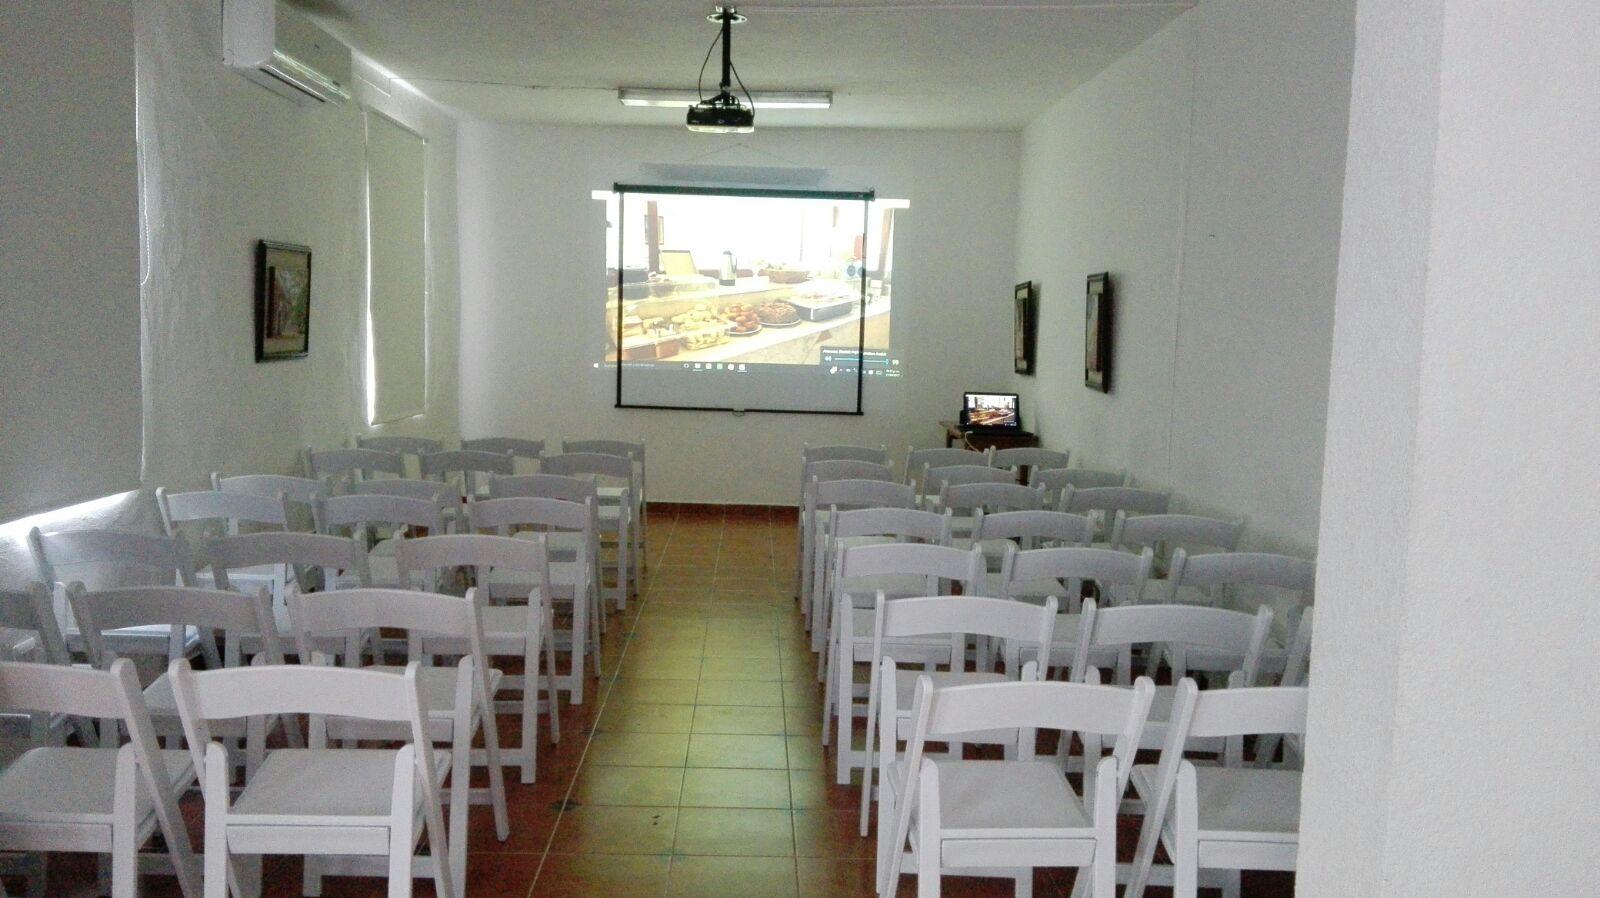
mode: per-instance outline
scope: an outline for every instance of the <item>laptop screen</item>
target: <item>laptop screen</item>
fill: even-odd
[[[970,427],[1019,429],[1021,425],[1017,394],[968,392],[964,394],[963,424]]]

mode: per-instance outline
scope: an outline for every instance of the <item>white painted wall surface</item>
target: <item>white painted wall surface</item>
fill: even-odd
[[[1304,554],[1314,553],[1349,84],[1353,0],[1209,0],[1184,15],[1039,117],[1024,133],[1016,277],[1040,282],[1041,315],[1038,376],[1014,379],[1047,445],[1072,449],[1080,465],[1130,469],[1137,483],[1174,490],[1175,508],[1247,519],[1250,546]],[[1106,396],[1083,387],[1084,282],[1088,274],[1109,270],[1116,294],[1113,390]]]
[[[143,291],[147,342],[144,379],[147,485],[197,484],[209,472],[291,472],[303,447],[332,448],[365,431],[365,320],[364,149],[360,105],[300,106],[223,67],[220,43],[221,4],[210,0],[150,0],[137,4],[135,27],[138,45],[150,276]],[[451,437],[455,436],[457,291],[453,120],[440,109],[368,69],[358,69],[390,91],[389,97],[358,81],[357,96],[429,138],[429,208],[433,287],[428,322],[428,404],[424,415],[393,425],[392,431]],[[309,245],[313,250],[313,293],[309,359],[257,364],[253,356],[253,257],[255,242],[262,238]]]
[[[1018,135],[1009,133],[773,129],[723,138],[667,128],[530,127],[463,122],[459,134],[462,268],[461,408],[463,436],[506,435],[556,440],[589,437],[644,438],[649,448],[652,500],[792,505],[798,494],[796,464],[803,443],[887,444],[900,457],[907,444],[943,445],[937,421],[957,413],[962,390],[999,388],[1010,382],[1012,265]],[[690,163],[830,169],[829,188],[875,188],[881,196],[908,199],[912,208],[897,215],[895,302],[892,341],[906,376],[866,384],[864,417],[614,409],[614,371],[594,368],[603,348],[604,216],[589,192],[638,177],[643,163]]]
[[[1599,640],[1600,498],[1600,305],[1593,301],[1600,278],[1600,79],[1600,31],[1591,4],[1574,0],[1519,0],[1490,4],[1443,0],[1362,0],[1359,10],[1350,160],[1329,415],[1320,583],[1299,893],[1310,896],[1478,896],[1595,894],[1594,835],[1600,831],[1600,675],[1590,648]]]
[[[140,459],[138,194],[134,118],[133,3],[128,0],[97,0],[83,3],[13,3],[0,14],[0,280],[0,521],[138,485]]]

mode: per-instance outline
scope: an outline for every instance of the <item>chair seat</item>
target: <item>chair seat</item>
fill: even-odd
[[[1298,841],[1301,777],[1299,771],[1251,768],[1195,767],[1199,835],[1202,840],[1275,843],[1293,843]],[[1137,765],[1130,779],[1141,796],[1148,798],[1153,790],[1157,775],[1156,765]]]
[[[230,810],[230,815],[317,817],[381,817],[390,814],[397,749],[279,749],[268,753],[263,763],[244,788]],[[433,754],[436,778],[442,778],[449,768],[450,752],[438,749]]]
[[[1079,834],[1066,831],[1091,829],[1092,822],[1079,799],[1053,761],[968,761],[932,760],[939,774],[941,833],[945,839],[976,838],[1048,838]],[[896,762],[891,783],[897,794],[897,801],[904,799],[899,793],[906,778],[905,760]]]
[[[31,749],[0,773],[0,824],[22,821],[85,824],[112,823],[118,749],[47,746]],[[195,779],[192,757],[186,750],[166,750],[159,752],[171,782],[181,790]],[[148,796],[141,788],[139,813],[141,817],[152,810]]]

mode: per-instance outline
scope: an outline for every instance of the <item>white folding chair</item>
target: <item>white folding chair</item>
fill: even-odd
[[[543,456],[545,449],[545,442],[540,440],[511,437],[483,437],[461,440],[461,449],[488,452],[503,455],[509,455],[516,459],[521,459],[531,462],[536,466]]]
[[[248,592],[250,587],[235,584],[233,578],[237,571],[272,565],[287,571],[287,582],[299,585],[303,573],[306,584],[328,584],[353,580],[360,586],[370,585],[365,547],[356,539],[322,534],[294,533],[255,533],[217,539],[207,545],[204,550],[218,589]],[[274,597],[272,612],[279,641],[292,640],[295,634],[290,621],[286,590]],[[257,653],[263,648],[260,640],[246,637],[225,646],[225,655],[232,657]],[[357,660],[372,634],[351,635],[343,649],[346,658]],[[331,642],[326,652],[335,653],[341,651],[337,644]]]
[[[992,466],[1010,469],[1020,474],[1023,469],[1035,470],[1066,469],[1070,462],[1070,452],[1063,450],[1059,451],[1036,447],[1015,447],[995,450],[991,460]]]
[[[544,530],[548,560],[553,563],[576,562],[583,546],[588,546],[589,558],[599,558],[598,525],[599,492],[595,478],[542,474],[490,477],[489,498],[545,498],[590,505],[595,509],[596,523],[591,533],[560,530]],[[603,595],[599,562],[588,564],[592,579],[592,588],[596,596]],[[604,615],[597,615],[596,624],[602,634],[605,628]]]
[[[1014,474],[1008,470],[981,465],[964,464],[924,468],[918,480],[919,506],[929,510],[942,511],[941,496],[946,486],[973,484],[1017,485]]]
[[[306,856],[306,894],[321,894],[320,874],[331,858],[381,861],[381,870],[361,869],[362,875],[387,875],[389,898],[408,898],[419,864],[433,878],[436,896],[447,898],[465,894],[464,874],[449,863],[460,850],[446,831],[438,783],[454,760],[449,753],[434,753],[418,663],[409,664],[402,672],[342,669],[318,665],[258,666],[196,673],[182,660],[172,663],[169,673],[195,766],[203,771],[205,898],[228,898],[232,884],[238,895],[259,894],[261,854],[301,854]],[[210,721],[243,717],[286,716],[297,714],[357,719],[402,730],[398,748],[329,749],[319,727],[314,726],[310,748],[271,750],[256,773],[235,794],[224,748],[211,740]],[[431,856],[412,860],[425,834]]]
[[[884,484],[882,489],[849,486],[867,481],[835,481],[816,484],[815,494],[830,500],[845,499],[846,505],[833,505],[817,510],[814,516],[818,521],[817,548],[811,574],[811,648],[814,653],[828,653],[831,647],[837,558],[842,548],[903,542],[919,542],[950,546],[949,517],[907,506],[909,487],[902,484]],[[912,574],[873,584],[854,584],[861,589],[856,598],[865,608],[874,587],[883,586],[895,597],[922,594],[924,581]],[[882,504],[875,502],[858,504],[869,498],[893,500]]]
[[[569,477],[589,477],[595,479],[598,498],[597,519],[600,534],[613,534],[617,542],[616,565],[606,564],[603,558],[596,557],[596,573],[613,568],[616,577],[615,608],[625,611],[628,597],[638,586],[639,562],[642,558],[642,548],[637,534],[636,517],[643,512],[637,500],[640,494],[639,473],[630,458],[592,453],[571,453],[547,457],[541,464],[542,472]]]
[[[358,586],[398,587],[404,584],[396,565],[396,546],[408,531],[419,529],[429,535],[444,534],[446,526],[444,516],[437,504],[426,500],[389,495],[359,494],[318,499],[313,507],[317,530],[328,535],[350,536],[365,546],[369,546],[365,576],[370,579],[361,583],[362,573],[352,570],[328,582],[328,588],[352,588]]]
[[[1170,502],[1170,494],[1166,492],[1122,486],[1079,488],[1069,485],[1061,489],[1057,509],[1065,512],[1089,515],[1096,522],[1097,542],[1101,534],[1109,544],[1113,522],[1118,515],[1167,514]]]
[[[803,531],[805,524],[806,492],[812,481],[810,466],[813,462],[824,461],[860,461],[887,467],[889,463],[887,446],[869,447],[845,445],[832,445],[812,446],[808,443],[803,443],[800,488],[797,504],[800,513],[799,520]],[[894,479],[891,472],[890,480]]]
[[[1162,845],[1173,862],[1169,872],[1175,898],[1196,898],[1201,870],[1225,870],[1219,883],[1225,897],[1238,898],[1240,869],[1293,871],[1297,865],[1301,780],[1299,771],[1260,766],[1242,766],[1242,737],[1285,734],[1304,735],[1309,691],[1302,687],[1234,688],[1201,692],[1193,680],[1183,679],[1176,688],[1171,721],[1158,765],[1137,765],[1130,780],[1147,807],[1125,898],[1141,898],[1152,877],[1156,845]],[[1198,766],[1182,757],[1189,742],[1227,740],[1223,766]]]
[[[1069,676],[1073,682],[1087,682],[1098,653],[1116,652],[1113,684],[1126,685],[1132,680],[1133,648],[1140,646],[1152,646],[1150,673],[1156,668],[1154,646],[1165,646],[1165,657],[1171,662],[1174,683],[1189,675],[1185,662],[1189,649],[1199,647],[1241,656],[1242,686],[1253,686],[1259,674],[1260,654],[1272,625],[1272,610],[1264,606],[1254,614],[1188,605],[1131,605],[1101,608],[1091,599],[1085,600],[1079,624],[1077,643]],[[1174,686],[1157,686],[1142,748],[1159,748],[1166,736],[1174,701]]]
[[[44,745],[32,748],[0,772],[0,851],[43,852],[87,852],[111,855],[110,885],[113,898],[133,898],[139,893],[140,849],[159,830],[184,898],[200,898],[203,883],[176,800],[180,792],[195,781],[196,771],[186,751],[160,751],[132,662],[122,658],[106,672],[44,663],[0,662],[0,710],[117,721],[126,726],[131,741],[123,747],[73,747]]]
[[[990,466],[993,460],[994,448],[979,451],[963,448],[942,448],[918,449],[908,446],[902,481],[920,488],[920,479],[927,469],[952,466]],[[918,488],[919,497],[927,491]]]
[[[214,489],[222,492],[247,494],[277,499],[288,504],[287,509],[293,518],[297,508],[304,513],[299,516],[301,521],[309,522],[311,506],[315,499],[328,495],[325,482],[316,479],[270,474],[258,474],[223,477],[214,471],[210,477]]]
[[[396,553],[400,582],[410,588],[441,593],[443,576],[465,569],[472,571],[480,599],[489,599],[487,585],[496,569],[532,583],[524,606],[479,605],[486,656],[513,656],[521,659],[524,674],[501,678],[501,690],[518,690],[521,700],[513,704],[495,702],[496,711],[520,713],[521,743],[514,749],[501,746],[504,762],[519,765],[523,784],[535,783],[537,756],[538,675],[541,647],[545,653],[547,710],[550,716],[551,743],[559,742],[559,701],[557,692],[553,610],[546,549],[542,537],[531,540],[469,534],[425,537],[400,541]]]
[[[70,648],[82,649],[81,635],[68,610],[65,589],[69,582],[80,581],[93,588],[128,585],[194,585],[196,581],[185,536],[170,536],[111,530],[78,530],[47,533],[33,527],[27,538],[39,581],[50,589],[60,628]],[[137,628],[116,633],[110,640],[120,654],[162,654],[170,657],[200,648],[202,643],[185,631],[159,626]]]
[[[887,464],[848,458],[806,461],[802,468],[802,490],[800,504],[800,542],[797,557],[797,596],[804,600],[811,585],[810,577],[817,551],[816,534],[828,507],[815,502],[812,494],[817,484],[839,481],[873,481],[885,483],[897,482]]]
[[[983,552],[988,570],[997,572],[1009,551],[1087,545],[1091,532],[1090,522],[1083,516],[1043,510],[1005,511],[991,514],[979,509],[974,518],[972,543]],[[993,596],[1001,595],[999,574],[992,574],[987,579],[988,585],[983,594]],[[1052,583],[1044,591],[1036,594],[1041,597],[1052,595],[1064,597],[1059,585]],[[1017,597],[1028,593],[1024,590],[1017,590]]]
[[[805,491],[801,511],[802,521],[811,521],[812,531],[802,536],[802,557],[806,562],[801,582],[800,595],[805,625],[813,631],[813,652],[820,648],[821,630],[816,624],[818,609],[823,606],[827,594],[824,576],[831,538],[829,525],[833,515],[843,510],[874,508],[913,508],[913,498],[910,486],[889,481],[845,479],[841,480],[814,480]]]
[[[1021,667],[1008,668],[1005,673],[976,669],[966,670],[967,646],[971,638],[1002,640],[1033,649],[1028,667],[1037,675],[1051,642],[1056,610],[1053,598],[1040,608],[998,599],[968,596],[913,597],[890,600],[881,592],[876,595],[865,753],[866,765],[860,804],[860,835],[867,836],[873,787],[874,741],[878,727],[908,739],[912,700],[917,680],[926,675],[936,688],[1020,679]],[[886,641],[904,640],[944,635],[952,640],[949,670],[918,672],[896,670],[893,688],[880,688],[880,669],[884,664]],[[959,759],[962,742],[997,743],[1007,746],[1007,757],[1015,757],[1017,732],[1006,731],[995,734],[969,734],[951,743],[950,754]],[[880,744],[884,757],[876,762],[887,768],[896,745],[887,738]],[[880,725],[879,715],[895,717],[895,726]]]
[[[347,448],[319,451],[308,448],[302,453],[306,477],[324,482],[332,493],[336,485],[340,492],[347,492],[352,484],[372,479],[381,473],[397,479],[405,476],[406,467],[404,457],[398,453],[365,448]]]
[[[1126,602],[1139,603],[1149,576],[1151,555],[1148,550],[1139,555],[1078,546],[1067,546],[1008,552],[1003,560],[998,593],[1000,598],[1037,605],[1053,595],[1066,610],[1059,614],[1054,627],[1052,649],[1046,669],[1068,666],[1075,659],[1085,583],[1094,582],[1102,596],[1116,595]],[[1114,655],[1099,651],[1092,656],[1095,661],[1115,660]],[[1007,665],[1015,665],[1016,657],[1007,647]]]
[[[514,456],[477,450],[444,450],[421,456],[420,464],[422,479],[431,479],[455,484],[462,499],[479,496],[481,487],[486,493],[488,476],[507,476],[515,473]]]
[[[1114,471],[1062,467],[1058,468],[1033,468],[1028,482],[1045,490],[1047,507],[1058,509],[1061,491],[1068,486],[1078,489],[1127,485],[1129,478],[1126,470]]]
[[[301,658],[310,659],[316,651],[316,639],[386,627],[407,631],[409,662],[421,662],[435,654],[467,650],[454,667],[423,665],[415,674],[425,710],[422,728],[433,742],[450,744],[449,825],[450,865],[455,883],[466,883],[468,803],[487,803],[492,807],[497,838],[503,842],[510,834],[497,722],[492,703],[502,675],[488,665],[475,589],[463,597],[396,589],[356,589],[313,593],[290,592],[290,608]],[[397,738],[393,726],[375,725],[342,715],[312,722],[312,743],[317,745],[324,736],[346,740]],[[486,795],[470,787],[470,769],[478,764],[471,746],[480,731],[484,742],[483,761],[488,767],[489,785]],[[307,858],[305,874],[308,894],[326,872],[321,861]],[[398,674],[402,668],[378,665],[364,669]]]
[[[929,543],[895,543],[838,549],[834,593],[830,617],[829,650],[823,672],[825,681],[822,744],[829,744],[831,722],[837,715],[836,784],[847,786],[853,769],[865,769],[865,755],[852,746],[853,718],[866,715],[866,702],[856,703],[854,663],[871,659],[874,613],[871,603],[880,591],[891,597],[951,595],[953,584],[960,584],[964,594],[971,595],[981,577],[981,554]],[[927,664],[950,663],[951,642],[947,639],[896,640],[890,650],[906,660],[917,660]]]
[[[583,704],[586,655],[593,666],[593,674],[598,676],[601,614],[597,580],[592,571],[597,562],[596,510],[591,497],[581,504],[564,500],[532,497],[509,497],[472,502],[468,511],[471,533],[489,530],[502,537],[512,537],[518,528],[535,528],[535,533],[516,534],[524,539],[535,538],[547,540],[562,533],[576,533],[579,538],[568,542],[571,560],[549,560],[547,567],[550,584],[549,602],[571,606],[571,629],[552,631],[557,648],[569,651],[571,660],[568,674],[555,674],[559,687],[568,691],[570,701],[577,706]],[[491,571],[487,580],[478,583],[494,597],[526,596],[538,585],[511,569]],[[554,550],[547,550],[547,557],[555,555]]]
[[[291,529],[288,502],[281,496],[267,496],[248,493],[211,490],[171,493],[163,487],[154,491],[166,534],[175,537],[182,531],[190,546],[204,546],[209,539],[244,532],[243,527],[283,531]],[[246,585],[266,585],[274,595],[280,595],[285,584],[282,567],[265,566],[255,570],[235,572],[234,587]],[[209,573],[204,570],[205,558],[191,558],[196,585],[215,585]]]
[[[1316,565],[1312,560],[1271,553],[1213,553],[1193,555],[1181,548],[1174,553],[1170,569],[1170,580],[1174,595],[1195,596],[1205,604],[1247,609],[1267,605],[1285,612],[1286,621],[1292,621],[1295,609],[1309,607],[1313,600]],[[1238,656],[1195,650],[1187,661],[1190,670],[1225,671],[1237,669],[1240,660]],[[1287,651],[1282,641],[1274,635],[1264,649],[1261,661],[1263,672],[1283,671]]]
[[[176,628],[192,627],[209,644],[220,631],[230,649],[221,654],[224,666],[237,667],[246,661],[236,647],[247,638],[263,645],[257,662],[280,665],[286,662],[271,612],[271,596],[264,585],[254,594],[190,587],[125,587],[89,592],[76,583],[68,589],[69,601],[84,636],[90,663],[101,670],[111,670],[118,658],[105,639],[107,632],[130,627],[160,625]],[[183,735],[170,680],[164,671],[142,693],[157,734],[172,741]],[[225,721],[216,732],[228,739],[230,750],[246,735],[246,721]],[[253,771],[261,760],[259,740],[246,751],[246,771]],[[284,731],[292,747],[301,747],[298,728],[290,724]]]
[[[564,440],[562,444],[562,454],[593,454],[608,455],[628,458],[634,465],[637,476],[634,498],[635,511],[633,517],[634,530],[639,550],[635,559],[635,569],[641,576],[645,571],[648,542],[646,509],[648,502],[646,447],[642,440],[636,442],[602,439]],[[602,498],[610,497],[603,491]]]
[[[440,452],[444,448],[442,442],[436,439],[411,436],[361,436],[356,439],[357,447],[399,454],[403,457],[416,460],[417,477],[421,477],[421,457],[427,454]]]
[[[896,892],[902,864],[908,861],[916,872],[918,898],[938,898],[943,873],[1013,877],[1018,898],[1032,896],[1033,868],[1046,866],[1087,868],[1079,872],[1080,889],[1095,898],[1115,898],[1117,810],[1132,768],[1153,689],[1144,677],[1131,689],[1033,680],[1025,671],[1023,681],[934,688],[930,678],[918,678],[905,760],[884,766],[878,822],[878,892],[886,898]],[[926,744],[975,731],[1022,730],[1016,760],[945,760],[925,757]],[[1095,762],[1085,768],[1081,797],[1055,763],[1036,759],[1028,730],[1059,730],[1063,742],[1076,733]],[[895,687],[893,659],[885,659],[882,686],[886,701]],[[881,717],[885,743],[896,736],[891,717]],[[1111,756],[1099,758],[1106,738],[1114,740]]]
[[[977,517],[990,512],[1038,511],[1043,509],[1043,490],[1018,484],[1013,481],[997,481],[986,478],[982,481],[959,483],[946,480],[941,483],[936,509],[951,513],[952,538],[957,545],[965,545],[972,539]],[[991,468],[983,471],[1000,471],[1003,469]]]

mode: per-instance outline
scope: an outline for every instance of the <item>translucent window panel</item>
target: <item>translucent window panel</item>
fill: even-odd
[[[387,422],[420,414],[425,410],[427,362],[426,339],[426,312],[429,287],[426,226],[426,140],[380,114],[369,111],[366,116],[368,227],[368,410],[371,423]]]

